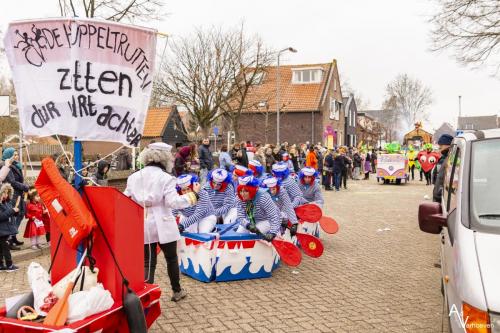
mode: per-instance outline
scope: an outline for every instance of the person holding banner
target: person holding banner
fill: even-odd
[[[145,167],[129,176],[124,194],[130,197],[136,202],[144,207],[144,246],[145,258],[144,262],[145,272],[145,280],[149,283],[154,283],[154,278],[157,260],[157,245],[163,251],[167,264],[167,270],[173,292],[171,300],[176,302],[187,296],[186,291],[180,287],[180,277],[177,253],[177,242],[180,238],[179,230],[172,209],[183,209],[196,204],[199,198],[200,184],[194,183],[192,187],[192,192],[180,195],[176,191],[176,178],[168,174],[172,169],[172,164],[171,146],[162,142],[150,144],[141,152],[139,159]]]

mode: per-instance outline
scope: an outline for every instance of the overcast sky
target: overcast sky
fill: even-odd
[[[458,95],[462,95],[462,109],[464,115],[490,115],[500,113],[500,80],[489,76],[488,71],[474,71],[456,64],[449,53],[440,54],[429,52],[429,31],[431,27],[427,20],[434,8],[430,0],[348,0],[300,1],[258,0],[248,1],[226,0],[201,0],[197,1],[175,0],[166,0],[166,9],[169,13],[165,20],[149,25],[174,37],[189,34],[196,26],[213,25],[223,25],[232,27],[244,21],[248,32],[259,34],[269,46],[276,49],[291,46],[297,49],[298,53],[285,55],[282,62],[293,64],[327,62],[337,58],[341,79],[347,78],[351,86],[368,99],[372,108],[379,108],[384,98],[386,84],[399,73],[405,73],[418,78],[434,92],[434,103],[429,109],[431,127],[437,127],[445,120],[455,125],[458,112]],[[10,20],[56,16],[58,12],[56,0],[1,0],[0,27],[3,31]]]

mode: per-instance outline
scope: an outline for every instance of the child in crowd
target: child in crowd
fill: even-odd
[[[44,226],[43,219],[44,208],[39,195],[36,189],[31,189],[28,193],[28,197],[29,201],[26,208],[26,212],[25,216],[28,220],[26,226],[24,234],[24,238],[29,238],[31,241],[31,248],[35,250],[42,248],[40,238],[42,236],[46,233]]]
[[[12,272],[18,270],[19,268],[13,264],[8,241],[9,237],[17,233],[17,229],[14,217],[19,212],[19,208],[12,206],[11,202],[14,190],[10,184],[3,184],[0,188],[0,271]]]

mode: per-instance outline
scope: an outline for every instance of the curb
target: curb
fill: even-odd
[[[32,260],[38,257],[44,256],[50,254],[50,247],[46,247],[38,250],[34,250],[30,248],[28,248],[22,249],[18,251],[11,251],[12,258],[14,263],[18,263],[23,261]]]

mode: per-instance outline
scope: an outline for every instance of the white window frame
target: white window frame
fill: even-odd
[[[323,69],[318,67],[313,67],[315,68],[292,68],[292,84],[316,84],[321,83],[323,76]],[[304,80],[303,82],[303,72],[306,72],[304,71],[309,71],[309,81],[305,82]],[[313,76],[315,76],[315,80],[311,80]]]

